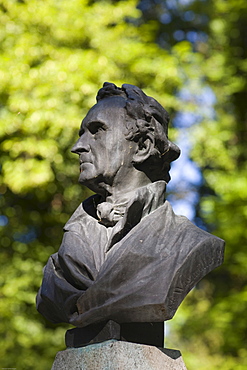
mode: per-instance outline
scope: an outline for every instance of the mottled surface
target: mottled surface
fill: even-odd
[[[148,370],[160,370],[164,369],[169,370],[186,370],[186,368],[179,351],[167,349],[161,349],[151,346],[137,344],[125,342],[120,342],[112,340],[98,344],[90,345],[86,347],[74,349],[68,349],[57,353],[52,369],[53,370],[97,370]]]
[[[144,217],[136,225],[131,228],[132,204],[138,209],[144,207],[140,199],[136,198],[127,209],[125,216],[115,227],[125,235],[106,252],[107,241],[107,229],[88,214],[81,205],[64,228],[66,231],[59,252],[51,257],[45,269],[43,284],[40,292],[39,309],[45,317],[54,322],[64,321],[80,327],[111,319],[117,322],[147,322],[162,321],[172,318],[182,300],[198,281],[214,268],[222,263],[224,244],[222,240],[198,228],[184,217],[175,215],[168,201]],[[158,194],[158,191],[152,192],[150,187],[143,189],[149,194]],[[162,186],[161,182],[152,183],[152,189]],[[112,230],[113,238],[119,235],[116,230]],[[129,227],[126,232],[126,223]]]
[[[183,216],[175,215],[165,197],[166,184],[170,180],[169,171],[171,162],[178,158],[180,152],[178,147],[168,139],[168,113],[156,100],[144,94],[142,90],[135,86],[124,84],[121,89],[107,82],[97,95],[97,104],[92,107],[82,122],[79,133],[80,137],[71,151],[79,155],[80,167],[79,181],[97,194],[81,203],[64,228],[65,233],[59,251],[50,257],[44,271],[43,282],[37,297],[37,309],[51,322],[67,322],[77,327],[83,327],[112,320],[118,323],[161,322],[172,318],[181,302],[191,289],[208,273],[223,262],[224,241],[198,228]]]

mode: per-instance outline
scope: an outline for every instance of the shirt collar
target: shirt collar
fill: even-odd
[[[119,241],[135,226],[141,221],[141,219],[164,204],[165,198],[166,182],[160,180],[137,189],[134,193],[133,197],[125,204],[114,204],[106,202],[96,204],[97,215],[102,217],[97,221],[108,228],[109,241],[105,251],[107,251],[115,244]]]
[[[156,181],[158,182],[151,183],[136,190],[130,200],[120,203],[101,202],[98,198],[95,203],[96,208],[95,212],[98,218],[98,222],[102,224],[107,227],[115,225],[120,220],[125,217],[126,213],[129,213],[129,210],[133,208],[133,203],[141,213],[141,218],[145,217],[148,214],[157,208],[164,203],[165,198],[166,182],[164,181]]]

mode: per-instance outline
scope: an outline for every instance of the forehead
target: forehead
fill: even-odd
[[[120,97],[111,97],[102,100],[91,108],[82,122],[82,126],[86,127],[88,123],[98,121],[102,122],[109,125],[113,124],[118,122],[118,123],[126,118],[126,113],[125,106],[126,102],[124,98]]]

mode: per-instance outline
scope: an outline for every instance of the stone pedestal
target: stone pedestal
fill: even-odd
[[[164,369],[171,370],[187,370],[182,359],[181,354],[178,350],[164,349],[152,346],[121,341],[114,340],[110,340],[101,343],[89,345],[85,347],[77,348],[69,348],[63,351],[57,353],[52,369],[53,370],[129,370],[160,370]]]

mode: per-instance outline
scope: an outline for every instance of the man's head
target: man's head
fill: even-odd
[[[140,89],[136,86],[125,84],[120,88],[111,83],[104,83],[103,88],[100,89],[97,96],[97,104],[91,108],[81,125],[80,136],[72,151],[80,155],[81,167],[81,173],[79,181],[87,185],[90,175],[92,181],[98,177],[108,177],[108,180],[115,175],[119,168],[134,166],[138,170],[144,172],[151,181],[165,180],[167,183],[170,179],[169,172],[170,166],[170,162],[178,158],[180,151],[178,147],[169,141],[167,136],[169,117],[165,109],[154,99],[148,96]]]

